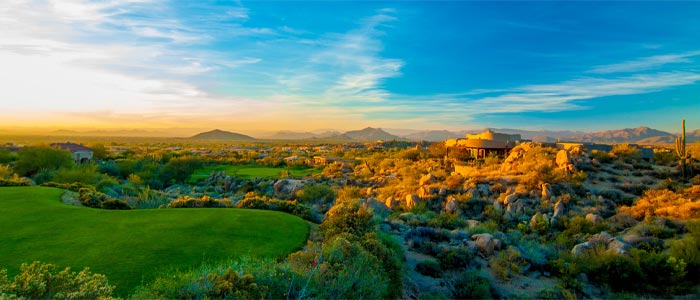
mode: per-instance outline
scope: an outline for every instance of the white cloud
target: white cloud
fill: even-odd
[[[686,53],[676,54],[670,54],[651,56],[620,63],[596,66],[589,72],[601,74],[615,73],[634,72],[643,71],[660,67],[668,64],[687,63],[692,62],[691,57],[700,56],[700,51],[691,51]]]

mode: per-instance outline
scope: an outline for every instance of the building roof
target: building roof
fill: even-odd
[[[50,145],[51,147],[58,148],[62,150],[66,150],[72,152],[90,152],[94,151],[90,148],[82,145],[69,142],[65,142],[67,143],[55,143]]]
[[[461,139],[456,142],[458,147],[476,148],[485,149],[505,149],[510,148],[507,142],[503,141],[493,140],[466,139],[465,139]]]

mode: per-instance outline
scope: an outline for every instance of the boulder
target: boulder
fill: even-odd
[[[503,206],[501,202],[497,200],[496,199],[493,203],[493,205],[494,209],[498,210],[500,210],[498,211],[503,210]]]
[[[514,194],[507,195],[504,199],[503,204],[505,205],[509,205],[512,203],[513,203],[518,200],[519,196],[517,193],[512,193]]]
[[[541,198],[544,199],[550,199],[553,195],[550,184],[548,183],[543,183],[541,186]]]
[[[535,215],[534,214],[530,220],[529,225],[529,227],[534,230],[536,230],[538,227],[539,229],[538,223],[542,221],[548,222],[549,221],[547,215],[544,215],[539,212],[538,211]]]
[[[565,206],[562,200],[558,200],[560,201],[557,201],[554,207],[554,213],[552,217],[551,218],[550,223],[553,224],[559,220],[560,218],[565,216],[566,210]]]
[[[556,163],[559,168],[571,172],[575,171],[575,168],[572,162],[571,156],[569,152],[566,150],[560,150],[557,154],[556,159]]]
[[[273,190],[276,195],[287,194],[294,194],[304,186],[304,182],[302,180],[286,179],[276,181],[273,185]]]
[[[603,218],[600,216],[596,214],[588,213],[585,217],[585,219],[589,221],[595,225],[600,223],[603,222]]]
[[[409,210],[413,208],[419,203],[420,199],[416,194],[410,194],[406,196],[405,201],[405,208]]]
[[[451,197],[446,203],[445,207],[445,211],[450,214],[458,214],[459,212],[459,204],[457,200],[453,197]]]
[[[628,251],[631,247],[632,246],[619,239],[615,238],[609,240],[609,242],[607,245],[609,251],[613,251],[619,254],[629,254]]]
[[[556,162],[557,166],[561,168],[567,166],[565,165],[571,164],[571,160],[570,155],[568,151],[563,149],[559,151],[558,152],[556,156]]]
[[[506,208],[506,213],[511,215],[513,217],[517,217],[523,214],[525,206],[524,201],[519,200],[515,200],[515,201],[508,204]]]
[[[587,241],[593,243],[603,243],[607,245],[614,237],[608,233],[604,231],[598,234],[595,234],[589,237]]]
[[[493,255],[495,249],[496,243],[492,235],[487,233],[483,233],[481,234],[476,234],[472,235],[472,239],[476,244],[477,249],[484,255],[487,257]]]
[[[486,197],[485,198],[490,196],[490,185],[488,184],[478,184],[476,187],[477,191],[478,190],[482,197]]]
[[[399,203],[399,202],[396,198],[392,197],[388,197],[384,202],[386,206],[390,209],[394,209],[394,208],[398,207]]]
[[[419,185],[422,186],[427,185],[432,183],[436,180],[435,176],[430,173],[421,177],[419,181]]]
[[[480,225],[480,221],[471,219],[470,219],[466,221],[466,223],[468,228],[472,228],[477,226]]]
[[[571,253],[574,255],[582,255],[592,248],[592,244],[588,242],[584,242],[576,245],[572,248]]]

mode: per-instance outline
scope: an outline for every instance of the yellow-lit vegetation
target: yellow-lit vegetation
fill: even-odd
[[[643,196],[638,199],[633,206],[626,206],[620,207],[620,212],[629,214],[639,219],[655,216],[676,219],[688,219],[700,217],[700,186],[693,186],[685,190],[684,193],[678,193],[668,190],[649,190],[645,192]]]

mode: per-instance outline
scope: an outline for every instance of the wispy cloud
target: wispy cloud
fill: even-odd
[[[692,62],[692,58],[700,55],[700,51],[692,51],[678,54],[666,54],[646,57],[634,60],[619,63],[595,66],[590,72],[600,74],[618,73],[635,72],[648,70],[661,67],[668,64],[688,63]]]

